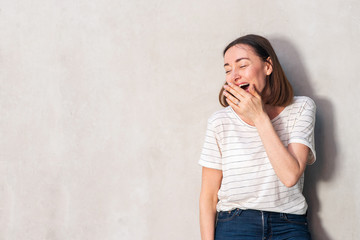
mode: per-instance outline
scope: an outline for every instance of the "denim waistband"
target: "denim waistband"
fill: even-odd
[[[303,216],[307,216],[307,212],[304,214],[296,214],[280,212],[275,212],[259,210],[249,209],[243,209],[237,208],[227,211],[219,211],[222,212],[227,212],[228,214],[236,212],[241,212],[242,214],[253,215],[255,216],[265,214],[273,216],[280,216],[280,217],[288,215]]]
[[[222,239],[230,235],[235,237],[231,238],[225,238],[228,239],[273,239],[311,239],[311,237],[308,228],[308,224],[306,214],[301,215],[297,214],[285,213],[248,209],[244,210],[238,208],[228,211],[221,211],[217,213],[216,220],[216,226],[215,230],[216,234],[216,240]]]

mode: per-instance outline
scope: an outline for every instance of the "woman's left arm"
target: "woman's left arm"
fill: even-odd
[[[285,186],[290,187],[294,186],[302,175],[305,169],[309,152],[309,148],[301,143],[290,143],[287,148],[283,145],[272,124],[268,115],[265,113],[254,119],[254,123],[257,129],[265,149],[268,157],[272,165],[275,172],[281,181]]]
[[[287,148],[284,146],[275,130],[267,113],[265,112],[261,97],[253,85],[249,90],[250,93],[234,85],[225,86],[224,94],[228,103],[235,111],[238,115],[242,116],[251,121],[257,129],[271,164],[275,172],[283,184],[288,187],[294,186],[302,175],[305,169],[309,152],[309,148],[305,145],[300,143],[290,143]],[[235,98],[227,93],[229,92],[237,98]]]

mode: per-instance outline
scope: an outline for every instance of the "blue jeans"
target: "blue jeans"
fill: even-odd
[[[235,209],[231,211],[221,212],[217,213],[217,221],[215,231],[215,240],[286,240],[312,240],[308,229],[308,225],[306,215],[298,215],[263,211]]]

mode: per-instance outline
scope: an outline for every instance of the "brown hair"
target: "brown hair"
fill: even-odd
[[[258,35],[250,34],[251,35],[246,35],[239,38],[230,43],[223,51],[223,57],[228,49],[235,45],[242,44],[250,46],[254,50],[255,54],[261,58],[265,62],[269,62],[268,59],[270,57],[273,70],[271,74],[267,78],[266,84],[261,94],[263,102],[270,105],[275,106],[287,106],[292,102],[293,98],[293,91],[292,87],[285,74],[282,68],[275,52],[270,43],[267,39],[263,37]],[[224,89],[222,88],[219,94],[219,101],[222,106],[227,107],[228,104],[224,95],[223,94]]]

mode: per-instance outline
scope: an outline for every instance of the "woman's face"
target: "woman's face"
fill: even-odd
[[[257,91],[262,92],[266,84],[266,76],[271,74],[272,70],[271,64],[263,61],[260,57],[256,55],[252,47],[242,44],[237,45],[233,46],[226,51],[224,58],[224,66],[226,74],[226,82],[234,84],[240,86],[247,91],[251,85],[255,85]]]

